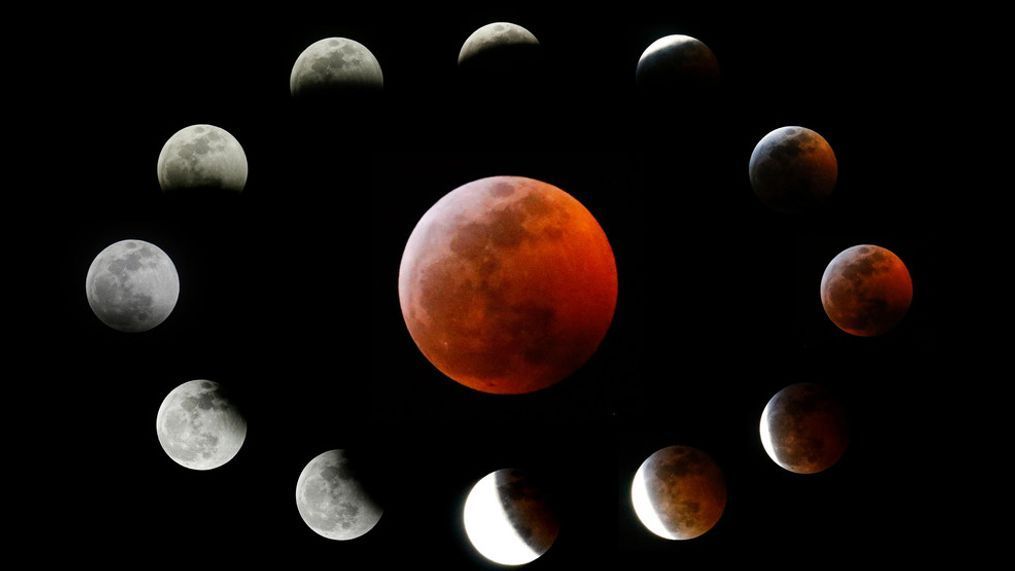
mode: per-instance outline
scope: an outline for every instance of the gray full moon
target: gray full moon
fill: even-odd
[[[117,242],[102,250],[92,262],[86,277],[86,297],[93,312],[104,323],[114,329],[125,332],[142,332],[152,329],[164,321],[175,307],[179,294],[179,276],[172,261],[158,246],[141,240],[130,239]]]
[[[540,44],[537,39],[530,31],[516,24],[505,22],[495,22],[481,27],[472,33],[463,44],[458,59],[459,64],[475,56],[492,48],[517,45],[532,46]]]
[[[163,401],[158,412],[156,425],[159,442],[169,457],[182,466],[196,470],[210,470],[224,465],[236,455],[244,442],[246,434],[246,423],[233,404],[224,396],[218,383],[206,380],[193,380],[182,384],[171,391]]]
[[[349,540],[357,538],[369,532],[380,520],[383,510],[364,488],[364,483],[360,481],[345,451],[337,449],[322,453],[309,462],[300,474],[296,489],[296,502],[298,510],[304,521],[313,531],[326,538],[336,540]]]
[[[303,51],[297,59],[291,72],[290,83],[291,95],[296,96],[306,95],[314,92],[351,89],[355,90],[372,89],[381,89],[383,85],[383,74],[379,62],[365,46],[351,39],[333,37],[320,40],[312,44]]]
[[[835,188],[838,168],[835,153],[827,141],[815,131],[800,126],[787,126],[771,131],[758,142],[752,153],[749,164],[749,176],[752,187],[759,199],[774,210],[789,213],[799,212],[817,208],[825,203]]]
[[[228,131],[212,125],[198,124],[181,129],[169,138],[163,147],[157,163],[158,180],[163,191],[195,189],[220,189],[239,192],[244,188],[248,173],[247,159],[243,149],[237,140]]]

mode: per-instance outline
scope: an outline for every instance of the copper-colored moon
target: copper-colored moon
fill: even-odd
[[[615,310],[618,282],[614,257],[607,236],[591,213],[575,198],[553,185],[525,177],[499,176],[472,181],[445,195],[421,218],[409,238],[402,257],[399,274],[399,297],[403,317],[414,342],[433,365],[456,382],[483,392],[503,394],[527,393],[553,385],[579,368],[592,356],[607,332]]]
[[[844,411],[836,398],[824,386],[808,383],[800,383],[783,388],[770,399],[761,415],[760,434],[764,449],[775,463],[789,471],[802,474],[814,474],[825,470],[836,464],[846,450],[848,440]]]
[[[874,336],[882,334],[894,327],[905,316],[912,301],[913,287],[909,272],[902,260],[888,249],[873,245],[858,245],[844,250],[829,263],[822,277],[820,291],[821,299],[826,315],[843,331],[858,336]]]
[[[699,537],[714,527],[724,511],[727,495],[724,479],[720,469],[706,453],[688,446],[671,446],[657,451],[647,458],[639,467],[632,483],[631,499],[636,513],[645,527],[658,536],[666,539],[683,540]]]

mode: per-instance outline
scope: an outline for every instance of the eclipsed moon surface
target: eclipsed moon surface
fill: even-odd
[[[164,321],[173,310],[178,299],[180,286],[177,270],[169,256],[155,245],[141,240],[129,239],[111,244],[99,253],[93,261],[86,276],[86,297],[93,312],[102,322],[114,329],[124,332],[142,332],[152,329]]]
[[[472,181],[443,196],[420,220],[408,239],[401,262],[398,287],[402,314],[412,338],[428,360],[451,379],[479,391],[502,394],[528,393],[553,385],[579,368],[593,355],[610,326],[617,300],[617,272],[612,250],[604,232],[590,212],[571,195],[547,183],[523,177],[499,176]]]
[[[476,550],[487,559],[503,565],[523,565],[531,562],[543,555],[552,546],[559,532],[559,523],[543,489],[523,472],[511,469],[504,469],[490,473],[475,484],[468,495],[463,512],[463,521],[468,538]]]
[[[322,453],[309,462],[300,474],[296,489],[296,502],[298,510],[305,523],[315,532],[326,538],[334,540],[351,540],[366,534],[377,525],[383,513],[383,509],[367,490],[359,475],[356,467],[346,451],[337,449]]]
[[[672,540],[684,540],[699,537],[714,527],[719,520],[725,507],[727,494],[723,476],[715,462],[704,452],[688,446],[671,446],[656,451],[641,464],[634,477],[631,489],[632,504],[639,519],[648,530],[660,537]]]
[[[752,153],[749,164],[749,174],[752,187],[759,199],[774,210],[789,213],[805,211],[819,207],[827,201],[836,186],[838,168],[835,153],[827,141],[815,131],[800,126],[787,126],[772,131],[759,141]]]
[[[159,441],[167,455],[173,460],[184,467],[196,470],[210,470],[224,465],[238,453],[245,439],[247,428],[245,420],[233,404],[223,393],[219,384],[208,380],[192,380],[178,386],[165,397],[158,412],[156,426]]]
[[[874,245],[857,245],[842,251],[827,266],[822,277],[820,289],[821,301],[826,313],[833,323],[845,332],[858,336],[875,336],[890,331],[906,314],[912,301],[913,285],[909,272],[902,260],[888,249]]]
[[[801,383],[785,387],[773,396],[766,405],[761,417],[760,434],[763,447],[771,459],[782,468],[795,473],[812,474],[826,470],[835,464],[845,452],[848,441],[844,411],[838,401],[825,387],[810,383]]]
[[[668,94],[690,90],[699,91],[715,86],[719,78],[719,68],[718,61],[710,48],[698,39],[683,34],[675,34],[660,38],[649,45],[640,57],[636,69],[636,81],[640,88],[651,93]]]
[[[376,91],[383,89],[383,74],[379,62],[366,46],[352,39],[336,37],[321,39],[307,47],[298,57],[291,71],[290,82],[291,94],[296,97],[302,97],[318,95]]]
[[[219,189],[238,192],[243,191],[248,175],[248,164],[244,150],[234,136],[224,129],[212,125],[200,124],[183,128],[170,137],[162,148],[157,164],[158,180],[163,191],[202,189]]]
[[[527,29],[519,25],[506,22],[497,22],[481,26],[467,38],[460,51],[458,61],[461,66],[478,57],[483,57],[493,51],[514,49],[531,47],[540,45],[537,38]]]

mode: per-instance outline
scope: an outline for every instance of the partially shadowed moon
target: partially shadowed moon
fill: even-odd
[[[216,126],[200,124],[182,129],[169,138],[163,147],[157,163],[157,172],[160,185],[163,191],[202,189],[219,189],[238,192],[243,190],[248,174],[248,166],[246,156],[238,141],[229,132]]]
[[[836,398],[824,386],[808,383],[789,385],[776,393],[767,404],[761,416],[760,433],[764,449],[775,463],[788,471],[804,474],[812,474],[826,470],[837,462],[845,451],[848,439],[844,411]]]
[[[298,510],[305,523],[315,532],[326,538],[336,540],[351,540],[366,534],[380,521],[383,509],[368,490],[367,483],[361,481],[360,467],[356,466],[346,451],[337,449],[322,453],[309,462],[300,474],[296,489],[296,502]]]
[[[888,249],[873,245],[858,245],[844,250],[829,263],[822,276],[820,292],[823,306],[828,317],[842,330],[855,336],[873,336],[883,334],[891,329],[905,316],[912,301],[913,287],[909,272],[902,260]]]
[[[463,512],[464,525],[471,544],[487,559],[505,565],[521,565],[529,563],[544,554],[556,540],[559,530],[558,520],[543,488],[524,472],[512,469],[504,469],[490,473],[476,483],[468,495]]]
[[[175,307],[179,294],[179,280],[176,268],[170,258],[158,247],[145,241],[128,239],[112,244],[99,253],[93,261],[86,276],[86,297],[93,312],[103,323],[116,330],[126,332],[142,332],[152,329],[164,321]]]
[[[169,457],[182,466],[196,470],[207,470],[219,467],[231,460],[239,451],[245,439],[247,427],[244,419],[230,400],[224,396],[218,383],[206,380],[194,380],[181,384],[168,394],[161,405],[157,417],[157,433],[160,444]]]
[[[467,63],[474,58],[483,57],[492,51],[516,49],[526,49],[530,47],[539,45],[537,38],[528,30],[516,24],[504,22],[496,22],[481,27],[472,33],[465,41],[460,51],[458,59],[459,66]]]
[[[830,145],[819,133],[803,127],[789,126],[777,129],[769,133],[758,142],[750,158],[749,173],[752,188],[761,201],[775,210],[790,213],[816,208],[824,204],[832,193],[837,182],[837,159]]]
[[[548,387],[575,371],[592,356],[607,332],[613,316],[617,295],[617,272],[612,250],[603,230],[589,211],[570,195],[555,186],[530,178],[502,176],[479,179],[444,195],[420,220],[406,243],[399,272],[399,297],[404,320],[416,345],[439,370],[463,385],[488,393],[526,393]]]
[[[365,45],[350,39],[334,37],[320,40],[312,44],[303,51],[297,59],[291,72],[290,83],[291,94],[296,97],[373,92],[383,89],[383,74],[379,62]]]
[[[654,453],[643,462],[637,471],[632,484],[631,492],[632,504],[640,521],[654,534],[665,539],[680,540],[692,539],[702,535],[714,527],[719,520],[725,507],[727,495],[724,479],[720,469],[708,455],[697,449],[685,446],[670,446]]]
[[[715,87],[719,78],[719,67],[717,59],[709,47],[697,39],[686,35],[675,34],[663,37],[650,44],[640,57],[636,70],[637,85],[647,94],[666,95],[698,95]]]

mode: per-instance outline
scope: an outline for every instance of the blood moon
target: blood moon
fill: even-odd
[[[502,394],[528,393],[553,385],[576,370],[590,358],[606,334],[615,311],[618,283],[616,265],[609,241],[595,218],[580,202],[561,189],[541,181],[523,177],[499,176],[472,181],[443,196],[418,222],[405,247],[399,271],[399,296],[403,317],[414,342],[433,365],[455,381],[482,392]]]
[[[845,332],[857,336],[874,336],[882,334],[893,328],[906,314],[912,301],[913,285],[909,272],[902,260],[890,250],[879,246],[866,244],[851,247],[838,254],[827,266],[822,277],[820,288],[821,300],[826,313],[833,323]]]

